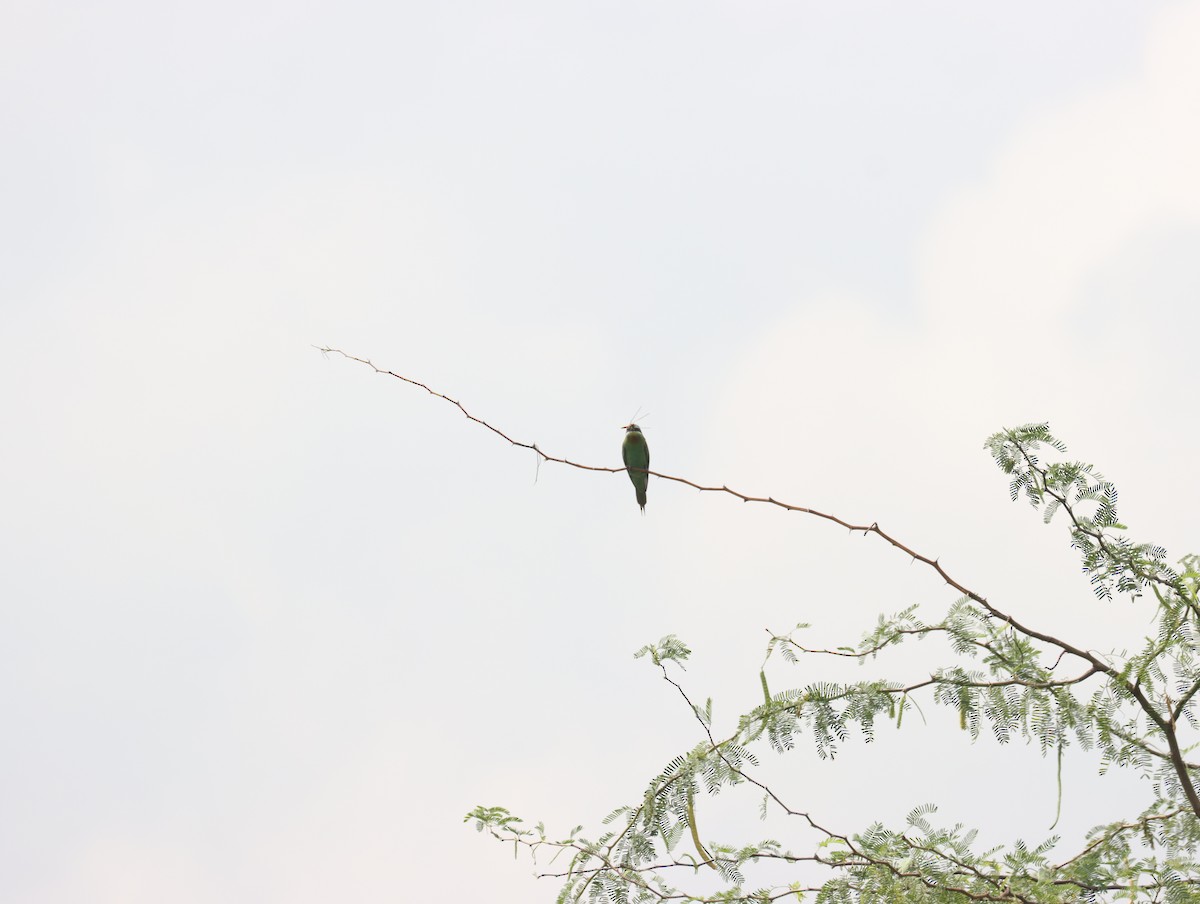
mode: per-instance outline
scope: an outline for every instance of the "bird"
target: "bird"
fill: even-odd
[[[636,492],[636,500],[644,514],[647,501],[648,473],[650,459],[648,445],[639,426],[633,422],[623,428],[626,432],[622,447],[623,460]]]

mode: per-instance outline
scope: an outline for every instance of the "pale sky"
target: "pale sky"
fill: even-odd
[[[810,520],[653,480],[643,518],[626,477],[541,466],[422,392],[311,348],[332,344],[448,393],[513,436],[582,462],[619,466],[622,426],[640,407],[655,469],[879,523],[1024,620],[1100,649],[1128,647],[1150,623],[1146,603],[1095,603],[1062,528],[1015,504],[981,444],[994,429],[1039,419],[1117,484],[1132,537],[1166,544],[1172,558],[1199,551],[1195,351],[1200,321],[1200,3],[308,3],[12,3],[0,15],[0,324],[0,501],[0,880],[6,902],[552,901],[558,888],[461,823],[475,803],[501,804],[556,831],[599,822],[698,738],[695,722],[635,649],[673,632],[696,650],[684,680],[696,697],[715,696],[718,731],[755,702],[765,631],[811,621],[813,642],[852,644],[877,616],[919,602],[932,620],[954,597],[884,544]],[[807,748],[764,766],[791,800],[848,833],[931,800],[997,842],[1042,839],[1054,817],[1054,764],[1023,745],[967,744],[952,715],[926,704],[925,715],[824,763]],[[1071,755],[1059,828],[1069,843],[1094,823],[1137,813],[1145,787]],[[752,795],[725,823],[714,808],[705,836],[732,841],[761,836]],[[901,680],[928,673],[942,652],[931,644],[869,667]],[[773,677],[776,688],[846,675],[816,661]]]

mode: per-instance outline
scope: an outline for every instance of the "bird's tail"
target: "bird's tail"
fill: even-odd
[[[641,488],[636,488],[636,499],[642,511],[644,512],[647,502],[646,490]]]

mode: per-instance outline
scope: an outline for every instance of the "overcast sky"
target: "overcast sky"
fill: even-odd
[[[557,831],[598,822],[699,736],[676,695],[633,650],[671,632],[697,651],[684,679],[696,697],[715,696],[719,731],[755,702],[765,631],[811,621],[813,643],[850,644],[882,613],[918,603],[932,620],[954,597],[892,549],[819,522],[652,479],[644,518],[626,476],[542,466],[421,391],[311,348],[328,343],[429,384],[515,437],[581,462],[618,466],[622,426],[640,407],[655,469],[879,523],[1020,618],[1101,649],[1129,646],[1150,622],[1146,604],[1095,603],[1062,528],[1013,503],[981,443],[994,429],[1040,419],[1117,484],[1132,537],[1166,544],[1172,557],[1199,551],[1195,348],[1200,331],[1200,3],[439,2],[12,3],[0,15],[0,328],[0,874],[6,900],[28,902],[552,901],[557,888],[460,821],[475,803],[502,804]],[[968,744],[950,712],[927,713],[823,763],[807,748],[767,766],[793,803],[847,833],[930,800],[999,841],[1043,838],[1054,816],[1054,764],[1023,745]],[[1070,757],[1060,827],[1071,840],[1097,822],[1137,813],[1145,786]],[[941,651],[930,643],[869,667],[899,679],[925,675]],[[772,674],[778,689],[836,674],[822,662]],[[701,829],[725,841],[760,829],[733,816]]]

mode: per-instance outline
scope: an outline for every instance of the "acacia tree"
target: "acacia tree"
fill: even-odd
[[[857,526],[827,513],[650,471],[655,477],[819,517],[854,531],[875,535],[934,571],[960,595],[937,622],[922,621],[915,606],[882,618],[855,645],[826,650],[807,647],[793,633],[770,636],[766,655],[793,664],[825,656],[864,660],[885,655],[908,638],[946,637],[954,661],[938,666],[922,681],[817,682],[772,693],[762,669],[763,701],[739,718],[728,737],[715,734],[711,699],[696,703],[672,670],[691,655],[685,643],[671,635],[637,651],[654,665],[695,717],[699,743],[659,769],[636,800],[609,813],[602,833],[592,838],[578,826],[565,837],[550,836],[541,823],[531,828],[504,807],[476,807],[464,819],[517,849],[568,855],[565,865],[542,870],[562,882],[557,902],[764,902],[810,898],[820,902],[1103,901],[1200,902],[1200,794],[1200,764],[1187,758],[1200,736],[1195,706],[1200,684],[1197,632],[1200,628],[1200,556],[1188,556],[1173,570],[1162,547],[1130,541],[1117,517],[1117,489],[1085,462],[1042,459],[1046,449],[1057,460],[1067,451],[1044,424],[1030,424],[991,435],[985,446],[1008,479],[1012,500],[1023,497],[1049,521],[1061,512],[1097,599],[1154,597],[1155,629],[1134,654],[1096,652],[1026,624],[954,578],[939,561],[920,554],[874,524]],[[1063,855],[1056,836],[1033,848],[1018,840],[1009,846],[977,850],[975,829],[935,826],[930,805],[913,809],[902,829],[876,824],[857,832],[836,826],[802,809],[757,775],[759,749],[785,754],[805,737],[826,757],[856,728],[869,738],[880,719],[900,721],[921,696],[958,711],[960,726],[975,739],[987,728],[1002,743],[1018,736],[1061,758],[1071,745],[1100,751],[1102,768],[1129,769],[1147,778],[1148,797],[1140,813],[1092,829],[1080,847]],[[752,842],[702,841],[696,819],[696,796],[733,786],[754,789],[763,815],[776,810],[817,834],[817,844],[799,851],[771,838]],[[746,865],[771,862],[826,871],[824,875],[765,887],[747,887]],[[514,439],[423,384],[346,355],[451,403],[470,419],[545,460],[594,471],[626,471],[571,462]]]

